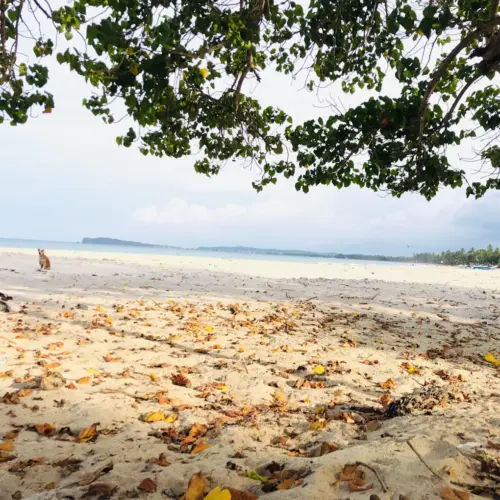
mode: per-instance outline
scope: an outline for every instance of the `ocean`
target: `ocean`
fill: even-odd
[[[156,247],[148,247],[117,245],[83,244],[79,242],[66,242],[19,239],[0,238],[0,248],[36,249],[41,248],[48,250],[89,251],[91,252],[166,255],[202,257],[228,259],[252,260],[282,262],[313,263],[326,263],[324,262],[355,264],[375,264],[383,266],[407,266],[412,264],[395,262],[328,258],[301,256],[230,252],[189,249],[175,249]]]

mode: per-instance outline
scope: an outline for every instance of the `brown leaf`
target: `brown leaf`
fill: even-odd
[[[340,481],[353,481],[361,479],[361,481],[364,477],[364,472],[356,466],[351,464],[346,464],[340,474]]]
[[[341,448],[336,444],[334,443],[324,442],[321,445],[312,450],[309,454],[310,457],[317,457],[325,455],[339,450]]]
[[[13,440],[5,440],[7,441],[0,442],[0,451],[13,451],[14,447],[13,444]]]
[[[288,403],[288,399],[282,391],[276,390],[273,395],[275,400],[279,403],[285,404]]]
[[[55,483],[53,482],[49,482],[51,483],[46,484],[44,488],[44,489],[49,490],[55,489]]]
[[[204,496],[204,492],[208,483],[200,471],[192,476],[188,484],[188,488],[185,494],[185,500],[202,500]],[[232,500],[234,498],[231,496]]]
[[[396,387],[396,383],[395,382],[391,377],[384,382],[382,382],[379,384],[381,388],[388,389],[392,389]]]
[[[108,353],[104,358],[105,361],[108,362],[120,362],[121,360],[121,358],[119,357],[115,357]]]
[[[35,425],[35,428],[38,434],[48,437],[55,435],[57,432],[56,428],[49,424],[45,423],[46,424],[39,425]]]
[[[229,491],[231,496],[231,500],[258,500],[258,496],[252,493],[234,489],[232,488],[227,488]]]
[[[191,454],[197,454],[211,447],[212,446],[208,443],[202,438],[197,442],[197,443],[191,452]]]
[[[88,474],[78,481],[78,486],[85,486],[89,485],[94,482],[100,477],[110,472],[114,467],[112,462],[110,462],[105,465],[100,467],[100,468],[95,470]]]
[[[379,397],[379,401],[384,407],[389,406],[389,405],[392,401],[392,399],[389,393],[387,392],[386,392]]]
[[[94,483],[90,485],[88,490],[84,496],[86,497],[101,496],[105,498],[110,496],[116,491],[117,487],[106,483]]]
[[[165,454],[164,453],[160,453],[159,457],[152,460],[152,463],[163,467],[169,466],[170,464],[166,458]]]
[[[97,425],[99,424],[92,424],[91,426],[87,428],[82,430],[79,434],[78,439],[81,442],[87,442],[97,437],[98,433],[97,432]]]
[[[175,385],[189,388],[192,385],[191,381],[183,374],[179,373],[177,374],[172,374],[171,379],[173,384]]]
[[[277,490],[287,490],[293,487],[295,482],[295,480],[293,479],[285,479],[277,488]]]
[[[365,483],[362,479],[357,479],[348,483],[348,486],[349,490],[355,492],[366,491],[372,488],[373,488],[373,484],[374,483],[370,484]]]
[[[191,428],[188,437],[187,437],[181,442],[181,446],[189,444],[194,442],[199,438],[203,436],[207,433],[208,429],[207,427],[201,424],[197,423],[195,423]]]
[[[444,500],[469,500],[471,496],[469,492],[458,490],[451,488],[444,488],[440,490],[440,497]]]
[[[142,480],[138,488],[140,490],[152,493],[157,491],[157,486],[155,482],[151,479],[149,478],[145,478],[147,479]]]

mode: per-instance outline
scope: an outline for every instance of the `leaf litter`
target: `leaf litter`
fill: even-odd
[[[36,352],[17,351],[19,365],[0,374],[0,382],[17,376],[21,388],[3,392],[0,405],[13,408],[30,422],[0,442],[0,463],[8,461],[11,472],[27,474],[34,466],[61,471],[61,477],[44,485],[53,488],[84,488],[81,495],[110,497],[127,492],[154,493],[167,486],[147,471],[168,470],[188,455],[202,471],[192,476],[185,491],[176,486],[175,495],[190,500],[251,500],[268,493],[308,487],[308,478],[324,459],[366,439],[367,433],[383,433],[385,422],[394,415],[441,413],[454,405],[472,404],[473,400],[466,388],[467,378],[447,367],[435,368],[440,358],[427,355],[433,349],[409,350],[403,334],[398,338],[398,319],[384,320],[361,311],[354,313],[326,305],[320,307],[309,302],[283,303],[248,303],[172,300],[164,302],[142,300],[102,305],[76,315],[56,312],[57,321],[49,321],[38,327],[29,316],[29,307],[12,318],[12,332],[33,339],[51,336],[56,340],[42,344]],[[44,442],[65,440],[73,455],[51,461],[49,456],[18,460],[15,440],[20,434],[23,447],[29,428]],[[123,485],[113,477],[113,463],[96,464],[96,457],[104,461],[103,450],[119,443],[141,460],[145,469],[126,465],[135,484]],[[338,479],[351,494],[379,488],[376,478],[368,481],[358,465],[344,464]],[[57,419],[77,403],[103,416],[106,423],[66,426]],[[242,451],[233,450],[225,470],[213,472],[210,458],[223,452],[222,443],[237,432],[247,444]],[[85,353],[99,346],[101,358],[86,357],[86,366],[71,354],[76,348]],[[383,333],[377,333],[376,358],[364,346],[372,333],[381,327]],[[36,398],[40,401],[37,422],[29,405]],[[393,355],[383,347],[392,343],[401,348]],[[493,367],[497,358],[490,353],[482,357]],[[440,491],[447,498],[463,498],[460,493]],[[311,468],[288,461],[310,459]],[[51,399],[64,402],[51,413]],[[16,425],[17,414],[11,411],[9,424]],[[265,467],[261,461],[265,455],[274,459]],[[91,472],[71,480],[84,467]],[[426,325],[421,317],[415,317],[415,326]],[[63,321],[71,322],[71,333],[64,329]],[[498,451],[490,438],[489,453]],[[454,327],[452,319],[438,329]],[[45,414],[55,418],[42,423]],[[239,379],[251,382],[242,388]],[[160,445],[164,451],[150,453]],[[484,482],[495,476],[488,472]],[[319,338],[318,331],[329,332]]]

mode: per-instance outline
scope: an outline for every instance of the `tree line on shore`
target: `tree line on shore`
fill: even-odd
[[[429,253],[427,252],[414,254],[414,261],[422,263],[440,263],[448,265],[472,265],[476,264],[485,265],[500,265],[500,248],[493,248],[491,244],[485,249],[478,249],[472,248],[468,251],[463,248],[457,251],[452,251],[448,250],[441,253]]]

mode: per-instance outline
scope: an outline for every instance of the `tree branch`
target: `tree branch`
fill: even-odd
[[[52,19],[52,15],[46,11],[44,7],[42,7],[38,0],[33,0],[33,1],[35,4],[42,12],[48,19]]]
[[[445,125],[451,119],[456,108],[462,98],[469,88],[480,78],[485,75],[476,73],[466,84],[462,89],[456,98],[448,112],[445,116],[443,122]]]
[[[494,18],[467,35],[446,57],[434,73],[423,97],[419,110],[418,118],[419,128],[419,137],[418,141],[420,149],[425,123],[425,114],[431,97],[437,85],[450,65],[462,50],[463,50],[483,34],[487,33],[493,27],[500,24],[500,18]],[[497,3],[500,0],[492,0]]]

